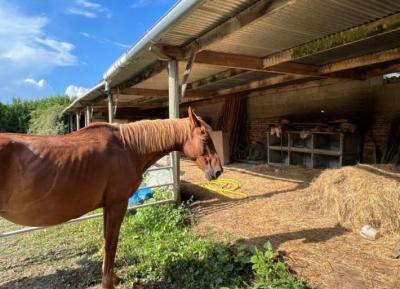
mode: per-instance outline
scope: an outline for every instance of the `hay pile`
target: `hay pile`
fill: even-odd
[[[359,232],[362,226],[368,224],[386,234],[400,234],[400,173],[394,166],[382,165],[359,165],[352,167],[345,167],[338,169],[331,169],[323,171],[319,177],[315,179],[310,188],[313,207],[321,209],[322,213],[335,215],[338,221],[342,226],[355,232]]]

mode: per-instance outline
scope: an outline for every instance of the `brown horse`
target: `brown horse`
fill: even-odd
[[[184,119],[144,121],[128,124],[112,125],[104,123],[93,124],[79,131],[63,136],[35,136],[16,134],[0,134],[0,216],[18,224],[30,226],[48,226],[58,224],[80,216],[97,208],[104,207],[104,227],[105,253],[103,265],[102,288],[114,288],[115,279],[114,272],[114,262],[120,228],[131,195],[140,185],[144,171],[166,154],[172,151],[180,151],[193,160],[205,173],[207,179],[216,179],[223,171],[221,164],[208,131],[209,127],[195,115],[189,106],[189,117]]]

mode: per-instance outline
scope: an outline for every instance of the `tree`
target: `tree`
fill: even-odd
[[[20,98],[14,98],[10,104],[5,105],[0,103],[0,132],[30,133],[35,134],[62,134],[67,131],[66,120],[62,113],[63,110],[70,102],[69,98],[65,96],[52,96],[43,99],[28,101],[21,100]]]

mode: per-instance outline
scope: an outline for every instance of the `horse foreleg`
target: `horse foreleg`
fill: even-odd
[[[105,245],[103,265],[102,288],[107,289],[114,289],[115,282],[114,267],[115,256],[117,247],[119,234],[122,221],[126,212],[127,206],[127,200],[126,202],[115,204],[108,206],[106,204],[104,211],[105,232],[104,233]]]

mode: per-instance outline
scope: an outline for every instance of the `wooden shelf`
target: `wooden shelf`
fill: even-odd
[[[308,148],[292,147],[290,147],[290,151],[295,152],[308,153],[312,153],[312,149]]]
[[[300,131],[284,131],[280,138],[268,135],[268,164],[288,165],[293,164],[301,164],[310,168],[329,168],[340,167],[352,163],[356,163],[359,152],[359,144],[360,138],[356,135],[348,135],[338,132],[310,132],[309,136],[303,138],[299,137]],[[283,146],[276,144],[280,142],[283,143]],[[270,145],[271,142],[275,145]]]
[[[321,149],[314,149],[314,154],[324,155],[333,156],[338,156],[338,157],[342,155],[340,151],[331,150]]]
[[[282,151],[288,151],[288,147],[286,146],[269,146],[270,151],[271,150]]]

